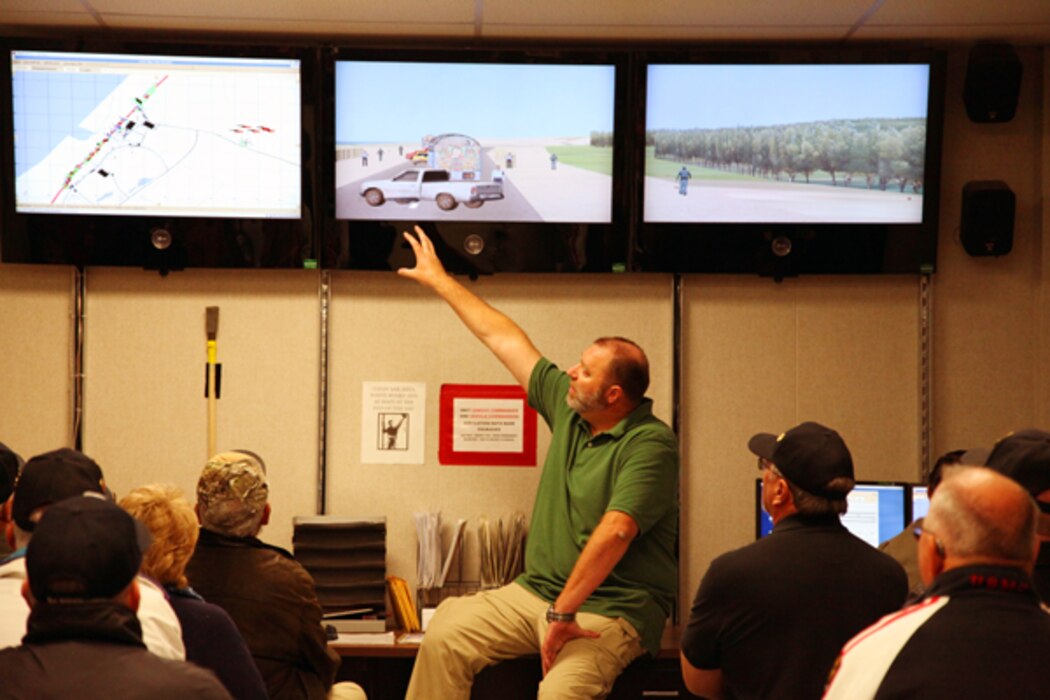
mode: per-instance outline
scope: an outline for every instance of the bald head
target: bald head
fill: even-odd
[[[955,467],[945,477],[931,500],[930,508],[923,527],[935,534],[942,543],[949,560],[948,568],[979,562],[1015,563],[1028,568],[1035,560],[1035,538],[1038,510],[1028,492],[1012,480],[992,470],[981,467]]]

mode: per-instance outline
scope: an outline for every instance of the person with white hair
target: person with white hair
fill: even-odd
[[[922,698],[926,700],[953,700],[957,698],[1044,698],[1050,689],[1050,668],[1045,661],[1050,652],[1050,616],[1041,606],[1030,576],[1037,552],[1036,527],[1038,512],[1035,501],[1021,485],[994,470],[981,467],[955,467],[936,490],[921,528],[916,528],[920,571],[928,589],[919,603],[887,616],[853,638],[843,648],[828,685],[824,700],[862,700],[866,698]]]

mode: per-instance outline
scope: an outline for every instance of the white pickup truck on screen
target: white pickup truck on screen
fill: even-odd
[[[366,180],[360,186],[359,192],[370,206],[380,206],[389,200],[402,203],[424,200],[433,200],[439,208],[446,211],[454,209],[460,203],[471,208],[478,208],[486,201],[503,199],[502,183],[498,182],[486,182],[467,180],[452,180],[448,171],[441,169],[425,169],[414,168],[405,170],[388,180]]]

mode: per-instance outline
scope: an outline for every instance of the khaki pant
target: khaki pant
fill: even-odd
[[[513,584],[465,597],[446,599],[438,608],[429,624],[416,660],[406,700],[469,700],[473,677],[485,667],[506,659],[539,653],[547,628],[545,613],[549,604],[519,585]],[[615,680],[628,664],[643,653],[638,633],[626,620],[581,612],[576,618],[581,627],[601,633],[600,639],[578,638],[565,645],[539,687],[538,699],[563,699],[602,698],[608,695]]]

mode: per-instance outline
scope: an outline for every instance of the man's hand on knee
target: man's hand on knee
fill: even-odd
[[[598,632],[583,629],[576,621],[570,622],[554,622],[550,623],[541,649],[542,669],[545,677],[564,645],[573,639],[582,638],[597,638],[601,636]]]

